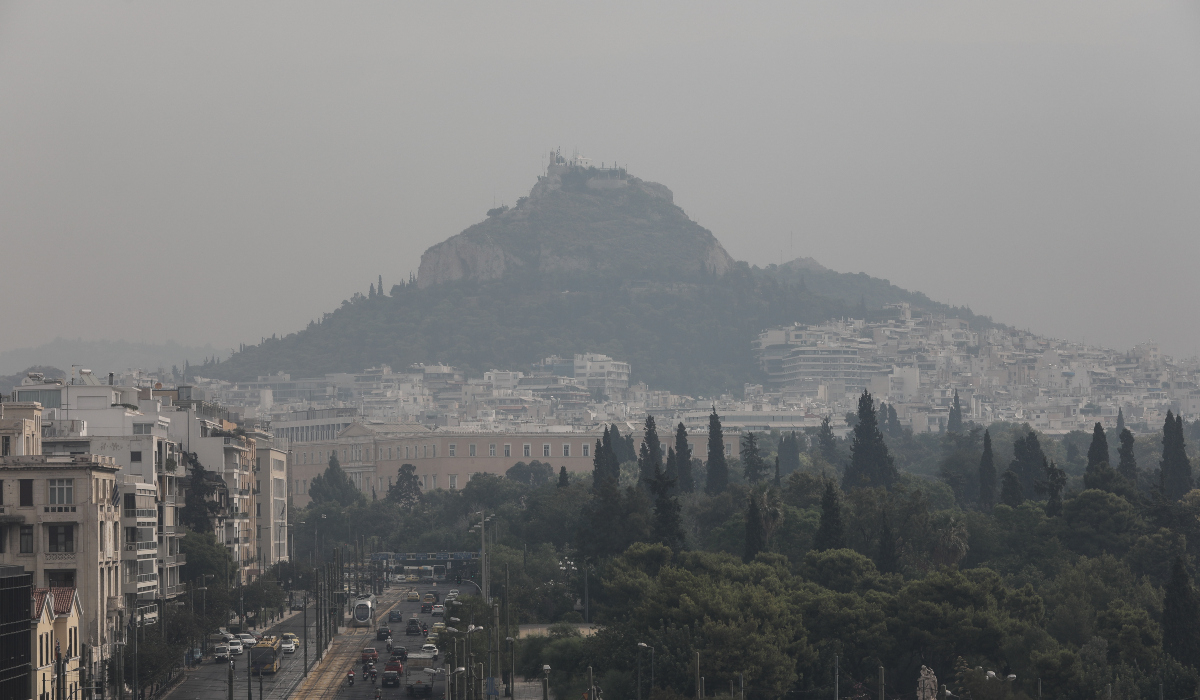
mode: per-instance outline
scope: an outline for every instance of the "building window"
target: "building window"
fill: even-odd
[[[133,423],[133,435],[147,435],[152,434],[153,423]]]
[[[73,504],[73,479],[49,479],[49,503],[52,505],[68,505]]]
[[[470,444],[469,447],[469,456],[472,457],[476,457],[476,445],[474,444]]]
[[[432,447],[432,457],[435,458],[437,457],[437,446],[435,443]]]
[[[73,529],[73,525],[52,525],[48,527],[49,539],[49,552],[61,552],[65,553],[74,552]]]
[[[448,476],[449,482],[449,489],[453,490],[457,489],[457,474],[452,474]]]
[[[21,479],[19,482],[19,506],[33,506],[33,479]]]
[[[590,457],[590,446],[586,441],[582,447],[582,457]]]
[[[456,457],[456,443],[451,443],[448,447],[448,451],[449,457]]]
[[[725,447],[725,455],[727,456],[731,456],[732,450],[732,445],[731,443],[727,443],[724,447]]]
[[[11,440],[10,436],[3,436],[0,440],[0,456],[9,456],[11,453]]]
[[[543,444],[543,457],[551,457],[551,444]]]
[[[531,457],[531,444],[523,444],[523,457]]]
[[[431,488],[436,489],[437,487],[437,475],[435,474],[431,476]]]
[[[496,455],[496,445],[494,444],[490,444],[489,447],[489,456],[491,457],[495,457]]]
[[[504,457],[511,457],[511,445],[505,443],[504,448]]]
[[[388,451],[388,459],[389,461],[393,459],[393,448],[389,446]]]
[[[261,517],[261,503],[256,503],[256,517]]]
[[[29,525],[22,525],[20,529],[19,537],[20,541],[20,553],[33,553],[33,526]]]
[[[130,461],[134,463],[140,463],[142,460],[142,451],[131,451],[130,456]]]
[[[410,458],[409,450],[410,450],[409,446],[405,446],[404,450],[405,458],[406,459]]]

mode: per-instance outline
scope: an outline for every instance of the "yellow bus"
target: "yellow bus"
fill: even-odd
[[[252,671],[256,674],[269,673],[273,674],[279,671],[281,659],[281,638],[272,636],[267,636],[250,649],[250,660]]]

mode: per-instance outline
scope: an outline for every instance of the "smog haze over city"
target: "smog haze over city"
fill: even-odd
[[[861,272],[1036,333],[1125,350],[1149,339],[1181,357],[1200,351],[1200,327],[1187,317],[1200,234],[1200,8],[1186,2],[826,3],[487,4],[329,3],[48,4],[0,3],[0,218],[7,263],[0,287],[6,297],[0,350],[37,346],[58,337],[231,348],[299,330],[381,276],[387,289],[416,272],[423,251],[529,192],[554,147],[668,185],[688,216],[713,232],[733,258],[761,266],[807,256],[838,272]]]

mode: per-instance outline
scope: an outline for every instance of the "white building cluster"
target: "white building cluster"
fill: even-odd
[[[1160,427],[1168,409],[1192,419],[1200,416],[1200,390],[1197,386],[1198,361],[1179,362],[1161,353],[1155,343],[1144,343],[1125,353],[1035,335],[1024,331],[996,328],[973,330],[964,320],[934,316],[913,317],[907,304],[899,304],[899,319],[870,323],[859,320],[840,320],[818,325],[795,325],[763,330],[753,342],[757,358],[769,381],[763,386],[747,386],[747,400],[760,411],[802,410],[815,414],[851,411],[864,388],[896,410],[900,421],[917,432],[937,431],[945,426],[953,394],[957,391],[966,417],[981,423],[996,421],[1026,422],[1049,435],[1089,429],[1096,421],[1115,428],[1119,411],[1132,429],[1154,430]]]

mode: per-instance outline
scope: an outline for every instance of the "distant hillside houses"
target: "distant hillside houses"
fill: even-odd
[[[983,424],[1000,420],[1024,422],[1048,434],[1063,434],[1099,423],[1115,428],[1119,411],[1129,426],[1157,427],[1169,409],[1190,418],[1200,417],[1200,392],[1197,388],[1197,361],[1178,362],[1162,354],[1155,343],[1139,344],[1128,354],[1044,337],[1022,331],[997,328],[974,331],[961,319],[930,315],[914,318],[908,304],[898,304],[900,318],[881,322],[844,319],[813,325],[796,324],[762,330],[752,342],[757,360],[767,379],[765,385],[747,385],[746,398],[765,411],[786,407],[839,413],[850,408],[863,389],[897,410],[899,420],[917,432],[944,430],[955,391],[967,417]]]

